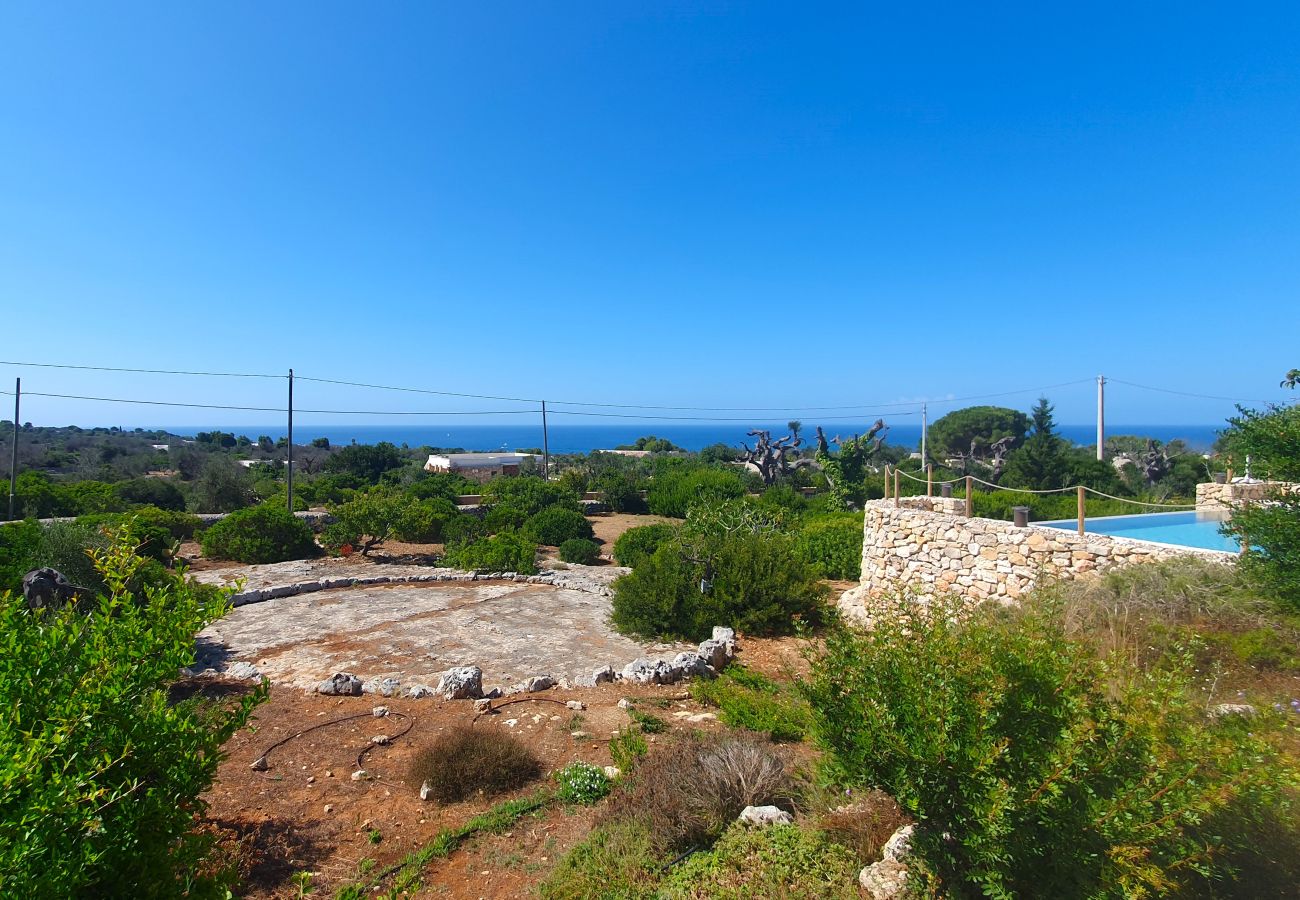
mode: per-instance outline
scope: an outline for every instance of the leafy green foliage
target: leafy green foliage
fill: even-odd
[[[1053,408],[1044,396],[1038,402],[1031,413],[1033,432],[1020,448],[1010,455],[1001,481],[1009,486],[1023,487],[1035,490],[1049,490],[1069,486],[1070,470],[1067,457],[1067,443],[1054,432]]]
[[[688,465],[684,461],[672,460],[682,464],[659,469],[650,483],[647,499],[647,505],[651,513],[674,518],[684,518],[690,507],[696,504],[742,497],[746,491],[746,479],[740,470],[711,468]]]
[[[624,772],[629,772],[639,759],[648,753],[648,745],[639,727],[630,727],[620,729],[617,735],[609,741],[610,754],[614,765]]]
[[[558,507],[581,513],[582,508],[578,494],[560,484],[544,481],[540,477],[529,476],[495,478],[483,487],[484,502],[491,506],[502,505],[518,510],[526,517],[530,517],[549,507]]]
[[[630,528],[617,538],[614,544],[614,556],[619,565],[635,568],[651,556],[659,546],[673,539],[676,534],[676,526],[666,523],[654,523],[654,524]]]
[[[15,592],[21,590],[21,580],[28,571],[39,566],[33,565],[41,541],[42,529],[39,523],[30,520],[0,524],[0,591],[11,590]]]
[[[6,594],[0,600],[0,688],[7,713],[0,728],[0,892],[7,896],[45,897],[125,895],[140,897],[223,896],[216,884],[204,882],[206,842],[191,830],[222,758],[221,747],[266,696],[265,688],[257,688],[232,705],[219,706],[198,697],[174,702],[167,693],[180,668],[193,662],[194,635],[229,609],[227,594],[199,591],[182,577],[164,573],[142,602],[126,588],[143,562],[120,539],[95,555],[106,590],[92,616],[68,608],[34,616],[25,610],[21,596]]]
[[[505,532],[494,536],[450,548],[439,564],[444,566],[483,572],[515,572],[521,574],[534,574],[536,570],[536,544],[513,532]]]
[[[814,623],[821,618],[825,590],[810,567],[795,555],[793,539],[783,534],[736,531],[689,547],[677,539],[664,544],[630,573],[614,582],[613,623],[622,631],[650,636],[674,636],[698,641],[708,636],[713,625],[723,624],[751,634],[790,633],[798,620]]]
[[[598,826],[567,853],[538,887],[539,896],[544,900],[582,900],[586,898],[601,898],[605,900],[654,900],[658,895],[661,868],[666,861],[659,857],[648,830],[644,825],[632,822],[618,822]]]
[[[600,560],[600,548],[594,541],[581,538],[573,538],[563,542],[559,546],[559,557],[563,562],[581,565],[596,565]]]
[[[538,778],[542,772],[541,763],[521,742],[503,729],[461,727],[440,733],[424,748],[417,753],[410,770],[410,779],[413,784],[427,783],[434,797],[441,803],[457,802],[479,792],[487,797],[517,789]]]
[[[604,501],[614,513],[642,513],[648,508],[640,493],[648,487],[648,482],[629,471],[607,471],[595,480],[595,488],[603,493]]]
[[[309,525],[282,507],[263,504],[258,506],[236,511],[210,526],[201,538],[201,545],[205,556],[255,564],[310,558],[319,552]]]
[[[709,851],[694,854],[670,873],[659,895],[667,900],[707,897],[713,900],[749,900],[754,897],[780,897],[786,900],[856,900],[859,896],[857,879],[861,864],[850,851],[827,840],[821,833],[795,825],[778,825],[757,829],[734,823]]]
[[[349,445],[329,456],[325,464],[326,471],[350,475],[365,484],[377,485],[386,472],[402,468],[408,460],[403,452],[390,442],[380,442],[374,445],[360,444]]]
[[[771,679],[733,662],[713,680],[697,679],[690,686],[691,696],[699,702],[720,708],[723,723],[767,735],[774,741],[801,741],[810,726],[810,710],[805,700]]]
[[[557,772],[555,778],[559,785],[557,795],[563,802],[584,805],[592,805],[607,796],[611,788],[611,782],[602,769],[586,762],[578,761],[570,764]]]
[[[131,506],[148,506],[164,510],[183,511],[187,508],[184,494],[171,480],[155,477],[135,478],[118,484],[114,487],[118,497],[122,502]]]
[[[1243,507],[1234,512],[1229,527],[1248,542],[1248,548],[1241,561],[1242,567],[1261,588],[1295,611],[1300,612],[1300,494],[1279,492],[1269,504]]]
[[[1251,455],[1253,474],[1274,480],[1300,482],[1300,403],[1263,410],[1239,409],[1239,415],[1229,419],[1229,428],[1222,437],[1225,452],[1238,472],[1244,471],[1246,455]]]
[[[930,425],[928,435],[930,452],[940,459],[970,454],[974,445],[977,454],[1003,437],[1012,437],[1012,450],[1023,443],[1030,424],[1028,417],[1020,411],[996,406],[973,406],[950,412]]]
[[[433,543],[442,540],[447,523],[462,515],[452,502],[442,498],[435,498],[426,501],[409,503],[395,526],[393,533],[399,540],[414,543]]]
[[[1273,752],[1261,734],[1264,722],[1207,721],[1203,704],[1191,691],[1191,658],[1171,658],[1166,667],[1143,672],[1126,667],[1119,656],[1104,662],[1085,645],[1068,640],[1046,598],[1013,616],[987,607],[971,612],[942,597],[927,606],[905,597],[879,610],[868,633],[835,630],[814,662],[812,682],[806,687],[818,740],[830,753],[832,773],[844,785],[883,788],[924,825],[913,844],[949,896],[1144,896],[1169,892],[1183,871],[1205,863],[1205,836],[1191,827],[1246,791],[1269,791],[1281,781]]]
[[[654,453],[677,451],[682,451],[682,448],[663,438],[659,438],[653,435],[639,437],[633,444],[625,444],[619,445],[614,449],[627,450],[646,451]]]
[[[366,555],[376,546],[386,540],[402,525],[408,521],[408,508],[412,503],[404,496],[389,488],[378,488],[361,494],[331,511],[337,520],[322,532],[322,543],[333,551],[348,545]]]
[[[255,501],[251,477],[247,470],[225,456],[213,456],[206,461],[194,485],[194,500],[197,511],[203,513],[216,513],[229,512],[247,507]]]
[[[582,513],[558,506],[551,506],[532,515],[523,526],[521,532],[527,538],[539,544],[557,547],[569,539],[582,539],[589,540],[594,537],[594,531],[591,524]]]
[[[860,575],[863,535],[863,515],[859,513],[839,513],[808,519],[795,533],[795,554],[821,577],[842,580],[857,580]]]

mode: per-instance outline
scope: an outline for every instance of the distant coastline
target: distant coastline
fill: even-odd
[[[491,450],[542,447],[541,422],[525,424],[475,425],[456,424],[438,425],[380,425],[295,423],[295,443],[304,444],[318,437],[328,438],[332,444],[372,444],[386,441],[399,445]],[[641,422],[592,425],[551,422],[549,426],[549,450],[554,453],[583,453],[633,442],[640,435],[655,434],[693,451],[719,442],[737,447],[742,442],[752,442],[745,433],[758,427],[783,435],[787,432],[786,423],[701,423]],[[1107,435],[1141,435],[1165,442],[1181,438],[1194,450],[1207,453],[1224,425],[1139,425],[1117,424],[1108,426]],[[219,430],[256,439],[263,434],[277,440],[285,435],[285,426],[227,425],[202,426],[147,425],[187,437],[197,432]],[[888,443],[909,448],[919,445],[921,429],[917,422],[889,426]],[[1077,444],[1086,446],[1095,443],[1095,424],[1058,426],[1059,434]],[[846,436],[867,431],[869,422],[830,422],[821,424],[828,436]],[[805,421],[803,435],[807,442],[815,441],[815,423]]]

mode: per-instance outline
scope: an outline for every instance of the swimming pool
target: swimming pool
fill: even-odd
[[[1187,511],[1090,518],[1085,521],[1085,532],[1150,541],[1164,544],[1220,551],[1239,552],[1240,545],[1236,537],[1223,535],[1219,529],[1228,516],[1222,512]],[[1072,519],[1035,523],[1040,525],[1074,531],[1077,527],[1077,521]]]

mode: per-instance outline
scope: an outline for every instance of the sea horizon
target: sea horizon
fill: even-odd
[[[463,448],[466,452],[542,448],[543,436],[541,424],[457,424],[423,425],[401,424],[295,424],[295,443],[301,445],[324,436],[332,445],[390,443],[412,447]],[[630,422],[615,424],[549,424],[548,450],[553,454],[584,453],[633,443],[639,437],[654,434],[692,452],[717,443],[738,447],[743,443],[754,443],[747,431],[767,429],[777,438],[788,433],[785,423],[696,423]],[[1193,451],[1208,452],[1224,425],[1202,424],[1154,425],[1120,423],[1107,427],[1107,437],[1135,435],[1165,442],[1181,438]],[[224,424],[205,426],[140,426],[189,438],[201,431],[224,431],[255,439],[264,434],[276,441],[287,435],[285,426]],[[918,450],[921,436],[920,423],[890,425],[886,438],[888,444]],[[1090,424],[1060,424],[1056,432],[1079,447],[1095,445],[1096,425]],[[828,438],[866,433],[871,424],[863,422],[821,423]],[[806,445],[816,443],[816,425],[806,425],[801,433]]]

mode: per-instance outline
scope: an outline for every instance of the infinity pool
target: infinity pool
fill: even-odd
[[[1224,536],[1219,529],[1228,516],[1220,512],[1187,511],[1183,512],[1160,513],[1090,518],[1085,521],[1085,532],[1150,541],[1164,544],[1220,551],[1238,552],[1241,546],[1235,536]],[[1074,531],[1077,527],[1077,521],[1072,519],[1037,523],[1046,526]]]

